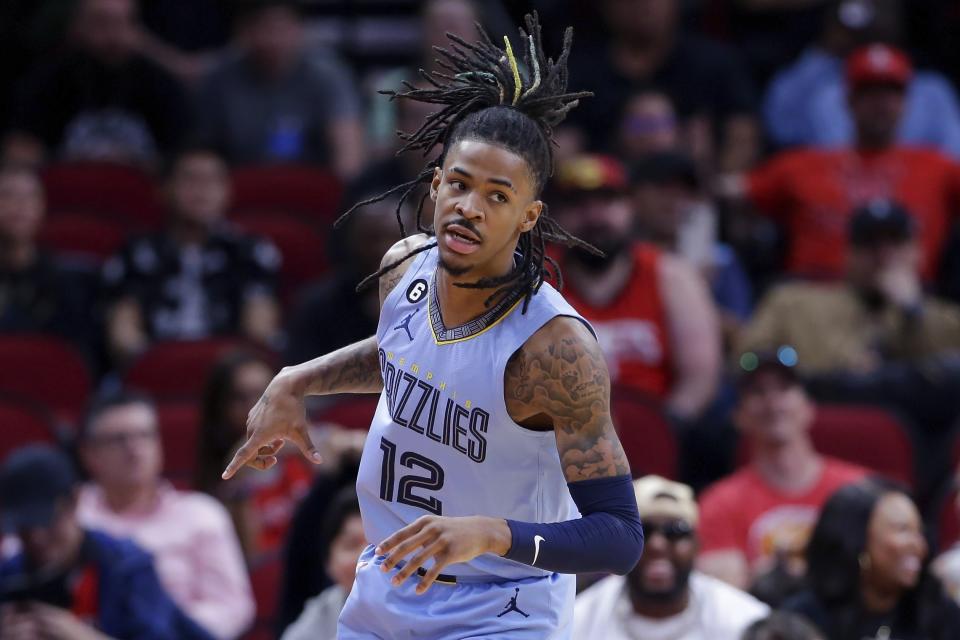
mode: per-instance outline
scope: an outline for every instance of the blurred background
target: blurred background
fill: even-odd
[[[539,10],[548,52],[558,53],[564,26],[576,27],[568,85],[592,92],[555,132],[557,170],[544,198],[564,228],[606,251],[605,259],[571,250],[554,253],[565,274],[565,296],[595,325],[614,380],[613,415],[636,477],[653,474],[687,484],[699,498],[699,550],[675,569],[712,575],[776,607],[806,587],[807,543],[825,501],[841,486],[877,473],[897,481],[924,525],[922,563],[960,600],[960,522],[956,478],[960,461],[960,135],[960,2],[945,0],[3,0],[0,5],[0,376],[0,514],[6,513],[0,584],[0,638],[81,638],[55,611],[116,638],[141,636],[76,577],[22,581],[24,567],[96,555],[70,531],[98,531],[152,554],[156,601],[169,602],[170,637],[275,638],[309,607],[298,637],[323,638],[350,585],[356,556],[365,543],[351,486],[376,397],[311,397],[307,412],[327,463],[314,468],[293,452],[272,469],[220,481],[220,473],[244,435],[246,415],[276,371],[372,335],[379,315],[376,289],[354,291],[400,234],[396,216],[414,221],[419,193],[402,205],[391,198],[360,210],[335,232],[332,221],[350,205],[417,176],[425,158],[398,156],[396,130],[415,130],[431,107],[392,101],[377,92],[420,81],[448,32],[473,40],[477,21],[493,35],[514,37],[525,12]],[[56,611],[12,610],[10,603],[48,602]],[[35,510],[47,502],[59,506],[44,518]]]

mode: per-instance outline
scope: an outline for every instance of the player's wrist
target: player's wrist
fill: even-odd
[[[273,392],[291,395],[301,399],[305,396],[309,383],[309,377],[308,372],[303,369],[302,365],[284,367],[275,377],[269,386]]]
[[[501,557],[506,555],[509,551],[512,545],[512,534],[509,526],[506,520],[501,518],[489,518],[489,524],[484,528],[488,533],[486,546],[489,552]]]

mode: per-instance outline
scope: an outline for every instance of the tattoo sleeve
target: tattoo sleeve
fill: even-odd
[[[379,393],[382,389],[382,380],[379,364],[376,336],[371,337],[305,363],[296,367],[306,383],[304,387],[304,395],[321,395],[343,393]]]
[[[549,324],[513,355],[507,366],[505,377],[505,399],[509,413],[516,419],[533,418],[553,422],[562,468],[568,482],[629,474],[629,465],[612,422],[610,412],[610,383],[605,361],[596,340],[575,320],[555,321]],[[581,329],[571,329],[571,322],[576,323]]]

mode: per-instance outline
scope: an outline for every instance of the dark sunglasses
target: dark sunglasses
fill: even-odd
[[[645,539],[650,539],[653,535],[658,533],[662,535],[670,542],[675,542],[689,538],[693,535],[693,529],[689,523],[680,520],[676,520],[661,524],[656,524],[644,521],[642,524],[642,530]]]

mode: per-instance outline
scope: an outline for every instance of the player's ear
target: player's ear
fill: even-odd
[[[535,200],[528,205],[524,211],[520,226],[520,232],[527,232],[533,229],[536,224],[543,209],[543,202],[540,200]]]
[[[430,187],[429,194],[431,200],[436,202],[437,198],[437,194],[442,178],[443,171],[440,167],[435,167],[433,176]]]

